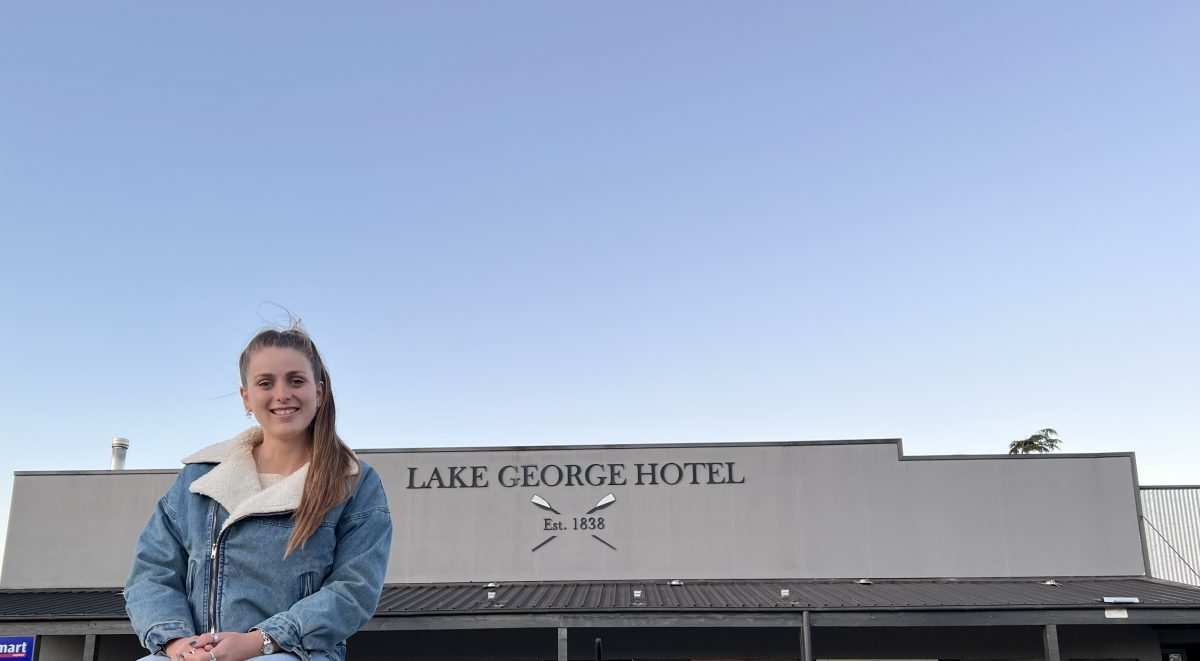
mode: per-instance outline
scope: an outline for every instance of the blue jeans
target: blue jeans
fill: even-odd
[[[290,653],[285,653],[282,652],[269,655],[263,655],[252,657],[246,661],[297,661],[298,657]],[[148,655],[138,661],[164,661],[167,657],[159,655]]]

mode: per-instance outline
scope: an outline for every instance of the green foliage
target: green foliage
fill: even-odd
[[[1045,453],[1059,450],[1061,442],[1056,431],[1051,428],[1044,428],[1024,439],[1012,441],[1009,447],[1009,454]]]

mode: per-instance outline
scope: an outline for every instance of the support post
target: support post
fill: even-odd
[[[558,627],[557,632],[557,657],[558,661],[568,661],[568,629],[565,627]]]
[[[801,641],[801,661],[813,661],[811,639],[811,623],[809,611],[803,611],[802,616]]]
[[[98,636],[95,634],[87,634],[84,638],[82,661],[97,661],[98,657]]]
[[[1043,631],[1043,637],[1044,657],[1046,661],[1061,661],[1059,642],[1057,629],[1057,625],[1053,624],[1045,624]]]

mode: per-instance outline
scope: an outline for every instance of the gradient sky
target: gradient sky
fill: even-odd
[[[354,447],[383,447],[902,438],[906,454],[1003,453],[1010,441],[1050,425],[1073,452],[1134,451],[1145,484],[1198,484],[1200,277],[1200,5],[1190,2],[663,2],[634,3],[495,2],[5,3],[0,8],[0,342],[8,351],[0,391],[3,413],[0,512],[8,512],[12,470],[105,468],[113,435],[131,438],[130,468],[175,467],[182,456],[245,428],[237,388],[236,355],[258,327],[281,318],[280,304],[304,320],[330,363],[343,437]]]

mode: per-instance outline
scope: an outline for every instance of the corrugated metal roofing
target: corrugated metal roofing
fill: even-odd
[[[1143,606],[1200,608],[1200,590],[1144,578],[1106,579],[1058,579],[1059,586],[1046,585],[1040,580],[881,580],[861,585],[852,580],[834,581],[792,580],[756,581],[686,581],[675,587],[665,581],[546,583],[505,583],[491,589],[480,584],[389,585],[385,588],[376,616],[499,612],[595,612],[640,610],[677,611],[875,610],[1056,608],[1096,606],[1106,597],[1137,597]],[[634,597],[634,590],[641,590],[641,598]],[[488,600],[488,592],[495,592],[495,599]]]
[[[0,619],[47,619],[65,617],[106,619],[125,618],[124,600],[120,590],[87,589],[89,590],[4,590],[0,591]]]
[[[1200,486],[1142,488],[1140,492],[1144,522],[1146,544],[1150,562],[1150,575],[1168,580],[1200,586]]]
[[[663,581],[588,582],[518,582],[489,587],[479,583],[431,584],[396,584],[385,586],[375,617],[499,613],[548,613],[563,612],[586,613],[655,611],[684,612],[780,612],[810,610],[896,611],[901,610],[1050,609],[1096,607],[1107,597],[1136,597],[1141,603],[1132,607],[1200,608],[1200,589],[1146,578],[1060,578],[1057,586],[1044,584],[1041,579],[879,580],[864,585],[851,580],[685,581],[676,586]],[[125,615],[120,590],[40,591],[0,590],[0,619],[123,619]]]

